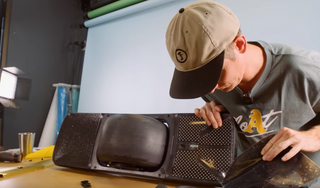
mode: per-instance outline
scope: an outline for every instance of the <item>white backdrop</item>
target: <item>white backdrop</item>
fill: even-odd
[[[195,0],[174,0],[173,2],[103,23],[89,28],[82,77],[78,112],[87,113],[129,113],[144,114],[167,113],[192,113],[195,107],[201,107],[204,103],[202,99],[184,100],[172,99],[169,95],[169,89],[174,67],[165,47],[165,34],[167,26],[173,16],[177,13],[180,8]],[[248,40],[263,40],[269,42],[275,42],[284,43],[295,46],[320,51],[320,26],[319,22],[320,14],[316,7],[320,7],[320,1],[314,0],[303,1],[299,0],[243,0],[239,1],[231,0],[218,0],[233,10],[240,20],[242,31]]]

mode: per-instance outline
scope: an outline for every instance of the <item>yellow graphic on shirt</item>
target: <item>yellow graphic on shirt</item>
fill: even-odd
[[[261,134],[266,132],[268,130],[263,127],[262,117],[260,111],[256,109],[253,109],[250,113],[250,121],[247,127],[242,131],[250,133],[254,132],[253,131],[253,129],[251,128],[255,127],[258,133]]]
[[[243,131],[251,134],[250,136],[258,135],[262,134],[267,133],[270,126],[274,124],[274,123],[278,118],[282,111],[276,111],[273,109],[270,110],[270,112],[263,115],[262,114],[258,109],[253,109],[248,116],[249,118],[249,122],[243,121],[243,115],[239,115],[238,117],[235,117],[235,120],[239,126],[239,128]],[[273,128],[271,131],[275,131]],[[256,131],[253,130],[256,129]]]

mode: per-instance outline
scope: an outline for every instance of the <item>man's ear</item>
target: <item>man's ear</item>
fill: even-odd
[[[239,53],[243,53],[242,54],[246,52],[247,43],[246,39],[244,35],[241,34],[237,36],[236,37],[234,40],[235,46]]]

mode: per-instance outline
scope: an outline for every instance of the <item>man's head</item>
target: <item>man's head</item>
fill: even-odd
[[[170,92],[171,97],[183,99],[200,97],[210,92],[218,83],[221,73],[223,65],[225,50],[232,42],[239,32],[240,24],[237,18],[229,8],[219,3],[209,0],[202,0],[190,4],[185,7],[180,9],[178,13],[172,19],[167,29],[166,38],[166,45],[171,58],[175,64],[175,69],[171,85]]]

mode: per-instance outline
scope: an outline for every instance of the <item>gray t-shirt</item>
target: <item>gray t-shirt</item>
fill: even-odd
[[[258,141],[268,135],[277,133],[283,127],[288,127],[297,130],[307,129],[316,124],[320,124],[320,88],[320,53],[313,51],[308,51],[287,46],[280,44],[270,44],[262,41],[258,41],[249,43],[260,46],[264,49],[266,57],[266,66],[261,76],[249,94],[254,102],[248,103],[243,96],[242,90],[237,87],[229,92],[225,92],[217,90],[212,94],[204,95],[203,99],[207,102],[214,100],[224,106],[235,119],[241,130],[241,134],[244,134],[248,141],[252,144]],[[305,153],[320,166],[320,151],[313,153]]]

